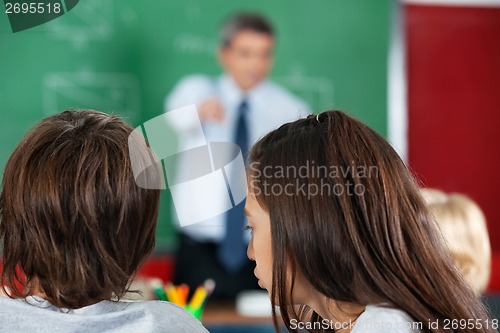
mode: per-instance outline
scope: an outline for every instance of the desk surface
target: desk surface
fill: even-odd
[[[235,309],[235,303],[228,301],[220,302],[222,301],[214,301],[212,302],[208,301],[203,313],[202,318],[203,324],[209,325],[218,324],[216,325],[233,324],[263,324],[272,325],[272,317],[253,317],[243,316],[237,313]]]
[[[238,314],[235,309],[235,302],[231,302],[209,301],[206,306],[202,318],[202,322],[209,332],[214,333],[276,333],[272,321],[272,317],[249,317]],[[281,328],[279,332],[287,332],[285,328]]]

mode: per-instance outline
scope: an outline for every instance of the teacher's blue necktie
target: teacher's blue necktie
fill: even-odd
[[[245,220],[244,212],[245,200],[244,200],[226,213],[226,233],[225,237],[219,245],[218,254],[221,263],[228,272],[235,273],[241,269],[247,260],[246,255],[246,246],[243,237],[243,231]],[[249,133],[247,116],[248,110],[248,104],[244,99],[239,106],[236,120],[234,136],[233,135],[234,143],[240,147],[244,161],[247,156],[249,148]],[[240,176],[233,171],[231,177],[239,177],[234,181],[241,181]]]

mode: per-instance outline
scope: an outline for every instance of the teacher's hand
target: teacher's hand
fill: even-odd
[[[223,121],[225,114],[221,103],[217,98],[212,98],[204,101],[199,105],[198,110],[199,115],[202,122],[208,121],[221,122]]]

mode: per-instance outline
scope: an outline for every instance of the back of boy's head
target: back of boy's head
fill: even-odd
[[[90,110],[79,111],[68,111],[46,118],[36,125],[22,140],[12,154],[5,168],[0,199],[0,239],[3,243],[3,270],[0,282],[9,287],[11,297],[23,297],[35,292],[44,294],[56,307],[77,308],[116,296],[120,297],[126,290],[130,279],[154,248],[159,199],[159,190],[147,190],[135,185],[128,148],[128,138],[133,129],[117,117]],[[16,265],[26,276],[26,281],[16,273]]]

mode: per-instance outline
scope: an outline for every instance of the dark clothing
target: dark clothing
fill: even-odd
[[[213,279],[217,285],[210,299],[234,299],[239,291],[251,289],[260,289],[256,278],[253,273],[255,267],[255,263],[249,260],[241,269],[239,272],[233,274],[226,272],[220,263],[217,256],[217,244],[209,242],[205,243],[201,243],[193,240],[186,236],[181,234],[179,237],[179,244],[177,252],[174,276],[174,284],[186,283],[190,288],[192,293],[198,285],[202,284],[207,279]]]

